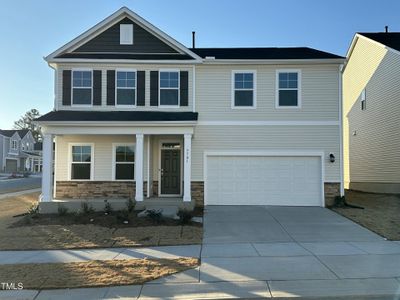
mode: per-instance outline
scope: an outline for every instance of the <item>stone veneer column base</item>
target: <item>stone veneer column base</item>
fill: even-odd
[[[340,196],[340,183],[333,183],[325,182],[324,185],[325,202],[325,206],[330,206],[334,204],[334,201],[336,196]]]

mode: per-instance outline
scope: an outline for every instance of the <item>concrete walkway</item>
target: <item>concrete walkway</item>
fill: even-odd
[[[152,257],[201,257],[201,267],[149,282],[140,286],[127,286],[86,289],[0,292],[0,298],[13,297],[17,299],[195,299],[271,298],[284,299],[294,297],[305,299],[312,297],[322,299],[327,296],[331,299],[396,299],[400,293],[400,242],[390,242],[343,217],[324,208],[286,207],[207,207],[204,220],[204,241],[202,246],[183,246],[165,247],[85,250],[0,252],[0,263],[46,262],[75,261],[94,259],[112,259]]]

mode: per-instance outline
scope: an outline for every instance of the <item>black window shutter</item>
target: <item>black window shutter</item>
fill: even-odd
[[[188,71],[181,71],[180,74],[180,106],[188,106]]]
[[[138,71],[137,74],[137,106],[145,106],[145,71]]]
[[[107,105],[115,105],[115,70],[107,70]]]
[[[151,71],[150,74],[150,105],[153,106],[158,106],[158,89],[159,85],[158,78],[158,71]]]
[[[71,70],[63,70],[62,77],[63,75],[62,82],[63,85],[62,90],[62,104],[66,106],[70,106],[71,104]]]
[[[102,94],[101,89],[102,91],[102,71],[100,70],[94,70],[93,73],[93,105],[101,105],[102,99],[101,99]]]

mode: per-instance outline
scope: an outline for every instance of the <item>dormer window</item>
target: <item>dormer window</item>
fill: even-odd
[[[120,24],[120,44],[123,45],[133,45],[133,24]]]

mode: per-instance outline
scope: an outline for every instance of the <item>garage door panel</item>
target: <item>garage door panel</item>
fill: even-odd
[[[321,206],[321,190],[322,186],[321,177],[321,161],[320,157],[290,157],[268,156],[207,156],[206,201],[206,205],[276,205]]]

